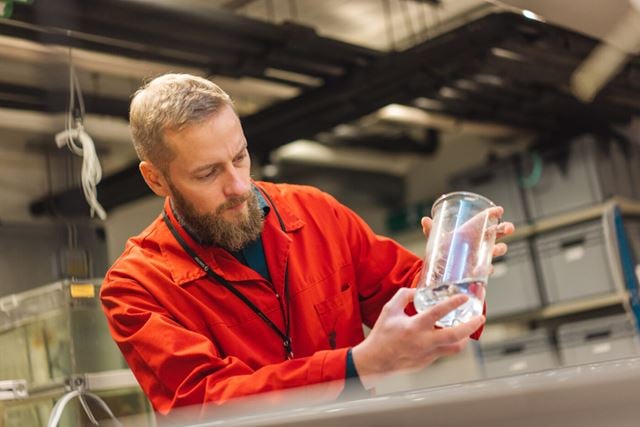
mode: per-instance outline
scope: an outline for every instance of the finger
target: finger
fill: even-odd
[[[467,302],[469,298],[465,295],[459,294],[450,297],[438,303],[419,315],[425,320],[419,319],[425,322],[425,328],[430,329],[440,319],[456,308]]]
[[[508,249],[508,248],[507,244],[503,243],[498,243],[494,245],[492,256],[494,257],[498,257],[503,256],[507,253]]]
[[[400,288],[389,301],[385,304],[384,309],[392,313],[399,312],[399,311],[403,312],[406,306],[412,301],[413,301],[416,290],[415,288]]]
[[[504,208],[501,206],[494,206],[496,207],[489,208],[488,211],[490,217],[497,218],[501,218],[504,212]]]
[[[506,222],[502,223],[498,226],[497,231],[496,238],[500,238],[509,235],[513,234],[515,231],[515,227],[513,223],[509,222]]]
[[[434,331],[434,343],[438,346],[444,346],[451,345],[469,336],[479,329],[485,322],[485,315],[473,316],[469,321],[455,326]]]
[[[463,234],[468,233],[479,232],[481,228],[486,232],[494,233],[492,232],[498,233],[498,222],[505,210],[500,206],[490,208],[486,209],[476,214],[462,225],[457,232]],[[495,223],[494,225],[487,227],[487,222],[489,219],[493,219]]]
[[[432,219],[426,216],[421,219],[421,223],[422,229],[424,236],[428,238],[429,235],[431,230],[432,224]]]

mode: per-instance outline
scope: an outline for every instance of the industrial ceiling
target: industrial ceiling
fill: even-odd
[[[598,42],[597,38],[552,23],[526,17],[513,7],[495,8],[495,2],[470,1],[460,2],[404,0],[311,2],[303,0],[183,2],[133,0],[35,1],[24,3],[15,1],[10,19],[0,19],[0,44],[14,48],[4,50],[0,86],[0,109],[56,115],[65,111],[68,104],[68,66],[70,59],[82,72],[86,110],[93,116],[125,122],[130,95],[143,78],[166,71],[185,71],[213,77],[236,99],[251,150],[259,163],[268,165],[275,149],[299,139],[315,140],[334,147],[362,147],[385,152],[407,152],[428,156],[437,150],[438,133],[427,119],[422,131],[378,132],[366,131],[367,123],[393,122],[388,107],[409,108],[414,114],[451,119],[456,123],[492,124],[501,128],[547,135],[566,135],[586,131],[603,132],[640,114],[640,59],[633,57],[591,103],[579,102],[570,92],[568,79]],[[126,162],[113,169],[98,187],[101,202],[107,210],[149,194],[129,148]],[[34,197],[29,204],[32,214],[78,215],[87,213],[80,188],[73,188]],[[343,17],[342,27],[358,24],[360,37],[338,33],[339,16]],[[320,16],[317,30],[306,22]],[[374,8],[379,19],[371,18]]]

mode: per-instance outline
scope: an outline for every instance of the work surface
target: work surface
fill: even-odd
[[[565,426],[640,426],[640,357],[593,364],[563,368],[535,373],[458,384],[442,387],[418,390],[358,400],[260,413],[245,407],[245,415],[198,424],[203,427],[226,426],[303,426],[307,427],[338,426],[433,426]]]

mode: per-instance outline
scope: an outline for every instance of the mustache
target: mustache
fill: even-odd
[[[219,214],[228,209],[233,208],[249,200],[253,195],[253,191],[249,190],[248,192],[241,196],[237,196],[230,198],[222,204],[217,208],[216,213]]]

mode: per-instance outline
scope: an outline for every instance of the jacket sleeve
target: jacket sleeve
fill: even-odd
[[[192,331],[172,318],[153,296],[137,283],[124,280],[106,282],[101,291],[101,301],[108,320],[112,335],[141,386],[158,412],[166,414],[174,407],[212,402],[218,405],[231,399],[276,390],[318,384],[313,389],[313,399],[335,399],[344,387],[347,349],[320,351],[309,357],[295,359],[265,366],[255,370],[236,357],[222,355],[210,339]]]

